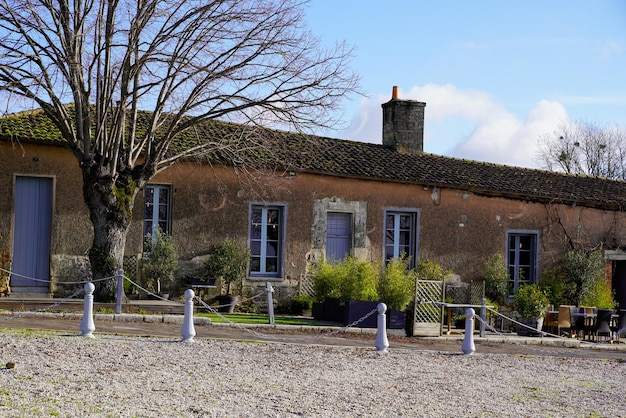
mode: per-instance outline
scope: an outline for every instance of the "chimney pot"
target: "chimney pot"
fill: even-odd
[[[398,86],[393,86],[392,89],[392,100],[398,99]]]

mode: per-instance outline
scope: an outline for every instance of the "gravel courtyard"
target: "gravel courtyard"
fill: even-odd
[[[478,353],[468,356],[459,353],[394,349],[382,354],[371,348],[197,339],[192,343],[181,343],[178,339],[104,336],[93,339],[47,332],[10,331],[0,332],[0,417],[238,417],[242,416],[277,417],[307,416],[314,417],[391,417],[402,416],[437,417],[626,417],[626,362],[621,360]]]

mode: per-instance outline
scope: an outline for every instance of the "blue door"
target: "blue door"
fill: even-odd
[[[50,244],[51,230],[53,182],[51,178],[39,177],[16,177],[15,186],[14,211],[14,234],[11,284],[12,292],[47,293],[49,289]]]

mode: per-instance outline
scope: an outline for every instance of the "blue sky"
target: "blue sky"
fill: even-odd
[[[313,0],[306,11],[309,28],[328,46],[341,39],[356,48],[353,66],[362,78],[362,86],[368,97],[355,97],[346,102],[344,118],[348,128],[322,133],[327,136],[380,144],[382,114],[380,105],[390,99],[393,84],[399,87],[400,98],[426,102],[424,151],[442,155],[528,167],[537,167],[537,138],[554,132],[563,121],[582,121],[626,127],[626,0],[479,1],[435,1]]]

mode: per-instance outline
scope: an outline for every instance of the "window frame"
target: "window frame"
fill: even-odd
[[[286,222],[287,216],[285,204],[265,204],[251,203],[249,207],[248,228],[248,244],[251,254],[248,272],[250,280],[259,279],[281,279],[284,277],[285,255],[285,244]],[[267,261],[269,257],[263,250],[267,248],[267,211],[272,209],[277,209],[279,218],[277,224],[278,228],[277,237],[276,266],[276,271],[267,271]],[[253,238],[253,211],[260,208],[262,213],[261,226],[261,236],[259,239]],[[259,247],[261,251],[258,256],[260,259],[260,267],[266,266],[258,271],[253,270],[254,263],[252,259],[256,257],[253,242],[259,242]]]
[[[508,299],[512,299],[519,288],[523,284],[538,283],[539,239],[539,232],[530,230],[511,230],[506,232],[506,264],[509,275],[509,280],[507,284]],[[530,237],[529,249],[520,248],[520,239],[523,237]],[[529,272],[529,277],[520,282],[519,273],[522,268]],[[527,252],[530,253],[528,257],[528,264],[524,263],[520,261],[522,254]],[[511,262],[511,256],[513,250],[514,252],[514,260]],[[515,237],[514,246],[511,241]]]
[[[409,268],[413,268],[417,265],[417,261],[419,252],[419,225],[420,211],[417,209],[395,208],[389,208],[384,210],[383,231],[383,238],[382,249],[384,261],[386,265],[391,259],[397,258],[401,254],[400,249],[400,244],[398,240],[401,230],[399,223],[400,216],[405,215],[411,216],[410,224],[409,251],[406,255],[410,257],[409,264]],[[387,231],[393,230],[393,257],[387,257],[388,239]],[[393,229],[390,229],[388,223],[388,216],[394,215],[394,224]]]
[[[166,228],[162,231],[168,234],[171,234],[172,222],[171,223],[172,201],[172,186],[168,184],[147,184],[144,189],[144,207],[143,226],[143,238],[150,233],[152,237],[153,243],[156,239],[155,231],[154,227],[155,223],[160,226],[161,222],[165,222]],[[152,204],[152,214],[150,232],[147,231],[147,222],[146,213],[148,204]],[[167,190],[167,200],[164,204],[158,201],[162,190]],[[163,204],[166,208],[166,216],[164,220],[159,217],[159,209]],[[147,202],[148,189],[154,189],[153,197],[151,202]]]

